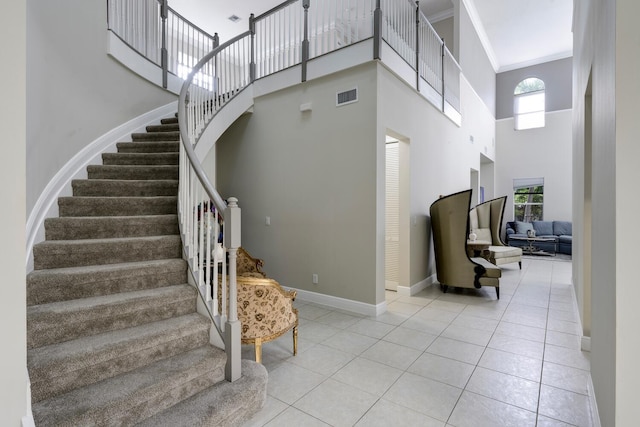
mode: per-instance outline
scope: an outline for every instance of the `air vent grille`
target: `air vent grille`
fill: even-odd
[[[357,87],[343,92],[338,92],[336,98],[336,106],[340,106],[356,102],[358,101],[358,91]]]

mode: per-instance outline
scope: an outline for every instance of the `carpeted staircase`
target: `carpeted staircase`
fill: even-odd
[[[34,270],[27,278],[27,343],[33,414],[37,426],[62,425],[132,425],[167,426],[236,425],[249,418],[262,407],[266,398],[267,370],[254,362],[242,360],[242,379],[231,384],[224,380],[225,353],[209,344],[210,320],[196,312],[197,291],[187,283],[187,265],[183,259],[177,216],[179,131],[176,117],[162,120],[161,125],[147,127],[147,133],[132,134],[133,142],[117,143],[118,153],[103,154],[103,165],[88,166],[88,180],[73,180],[73,196],[59,198],[59,217],[45,220],[46,240],[34,246]]]

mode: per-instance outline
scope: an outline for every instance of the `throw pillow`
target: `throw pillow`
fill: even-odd
[[[532,223],[533,227],[536,232],[536,236],[546,236],[553,235],[553,226],[551,221],[533,221]]]
[[[568,221],[553,221],[553,228],[554,234],[559,235],[572,235],[572,223]]]
[[[491,230],[488,228],[481,228],[474,230],[477,236],[477,240],[492,242]]]
[[[527,230],[533,230],[533,225],[530,223],[518,221],[516,221],[516,233],[519,234],[527,234]]]

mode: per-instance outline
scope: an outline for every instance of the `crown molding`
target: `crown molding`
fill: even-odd
[[[488,35],[487,35],[474,3],[474,0],[461,0],[468,13],[473,25],[484,48],[488,58],[495,72],[497,73],[500,67],[494,51],[489,41]]]

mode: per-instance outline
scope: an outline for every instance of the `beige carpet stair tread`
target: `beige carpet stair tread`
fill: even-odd
[[[37,403],[34,407],[36,426],[41,422],[51,425],[62,423],[66,425],[131,425],[152,415],[223,380],[226,357],[223,352],[209,345],[205,345],[195,349],[154,363],[124,374],[103,380],[98,383],[83,387],[51,399]]]
[[[194,312],[196,307],[196,291],[192,286],[185,284],[151,289],[57,302],[28,307],[27,338],[28,348],[39,347],[82,337],[125,328]]]
[[[116,145],[118,152],[128,152],[132,153],[137,152],[178,152],[180,143],[176,141],[150,141],[144,142],[138,141],[140,142],[118,142]]]
[[[266,388],[268,377],[267,369],[262,365],[250,360],[242,360],[242,377],[234,382],[221,382],[215,387],[209,388],[183,401],[169,409],[150,418],[141,423],[136,427],[217,426],[232,426],[241,425],[243,421],[251,419],[261,408],[262,404],[266,399]]]
[[[176,151],[175,153],[104,153],[102,156],[104,165],[178,165],[179,155]]]
[[[128,197],[75,197],[62,197],[58,199],[58,204],[61,217],[70,216],[120,216],[143,215],[154,215],[177,214],[177,196]]]
[[[119,330],[77,339],[53,345],[28,350],[27,356],[33,399],[38,401],[50,398],[75,388],[94,383],[109,377],[127,372],[145,365],[204,345],[209,342],[209,329],[211,325],[205,317],[192,312],[192,314],[176,317]]]
[[[27,276],[28,298],[28,305],[39,304],[81,298],[85,298],[119,292],[125,292],[165,286],[186,281],[186,261],[176,258],[147,261],[100,265],[35,270]]]
[[[65,217],[51,218],[45,219],[45,233],[47,240],[71,240],[140,237],[159,235],[175,235],[179,234],[177,215],[173,214],[163,215],[110,216]]]
[[[149,179],[141,180],[96,179],[88,179],[84,180],[72,180],[73,196],[80,197],[138,197],[161,196],[176,196],[178,191],[178,180],[165,179],[163,180],[153,180]]]
[[[34,246],[34,266],[35,270],[59,267],[70,267],[86,265],[111,264],[126,262],[152,260],[172,258],[180,258],[182,250],[180,236],[175,235],[167,236],[153,236],[122,238],[101,239],[55,240],[42,242]]]

